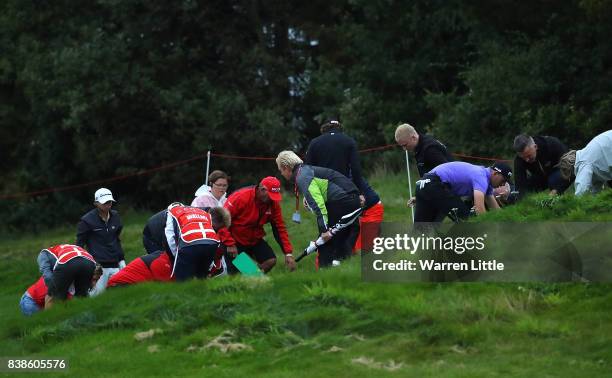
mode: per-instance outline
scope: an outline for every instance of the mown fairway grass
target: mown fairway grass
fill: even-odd
[[[0,357],[63,357],[69,360],[71,376],[206,376],[225,377],[248,376],[296,377],[331,376],[342,377],[403,376],[612,376],[612,284],[502,284],[474,283],[432,284],[382,284],[361,282],[358,258],[335,269],[315,273],[310,256],[302,262],[297,273],[285,273],[282,260],[266,279],[227,278],[166,285],[151,283],[111,290],[99,297],[67,302],[30,318],[23,318],[17,307],[22,293],[38,276],[35,258],[40,249],[59,242],[74,242],[74,225],[35,235],[25,233],[4,238],[0,246],[0,303],[2,314],[0,326]],[[570,195],[548,204],[545,196],[536,196],[515,207],[481,218],[477,221],[582,220],[611,220],[612,190],[597,196],[579,200]],[[404,175],[380,175],[372,178],[371,184],[378,189],[386,206],[388,221],[408,220]],[[143,225],[149,215],[125,211],[123,243],[129,260],[143,253],[140,238]],[[286,222],[297,252],[315,235],[314,218],[302,210],[302,225],[290,223],[293,201],[287,197],[284,202]],[[152,337],[138,341],[134,334],[152,329],[156,331]],[[66,376],[57,372],[45,376]],[[278,249],[270,236],[270,244]]]

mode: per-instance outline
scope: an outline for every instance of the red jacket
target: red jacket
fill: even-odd
[[[48,289],[44,281],[44,277],[41,276],[38,281],[29,287],[27,291],[30,296],[36,303],[41,309],[45,307],[45,298],[48,292]],[[74,293],[68,292],[67,299],[71,299]]]
[[[248,187],[239,190],[231,194],[228,198],[224,206],[231,214],[231,225],[229,229],[230,236],[220,232],[220,236],[224,244],[230,246],[237,243],[244,246],[253,246],[262,239],[266,235],[263,227],[266,223],[270,223],[277,233],[280,240],[277,240],[284,254],[292,253],[293,249],[282,217],[280,203],[272,201],[268,204],[261,203],[256,200],[256,187]]]
[[[107,283],[107,287],[126,285],[149,281],[160,281],[162,282],[174,280],[171,276],[172,270],[172,262],[168,253],[159,251],[158,252],[139,257],[131,262],[125,267],[111,277]]]

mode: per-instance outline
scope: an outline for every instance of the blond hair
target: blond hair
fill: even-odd
[[[396,128],[395,135],[395,140],[397,141],[401,139],[405,139],[412,136],[417,135],[417,133],[413,126],[407,123],[405,123],[400,125]]]
[[[570,179],[574,173],[575,167],[576,154],[576,150],[570,150],[570,151],[562,155],[558,164],[557,165],[560,171],[561,177],[566,180],[570,180]]]
[[[228,210],[222,207],[213,207],[208,210],[208,212],[211,216],[211,219],[213,224],[213,228],[217,230],[224,227],[228,228],[231,224],[231,216]]]
[[[283,167],[293,169],[297,165],[303,163],[302,159],[296,154],[292,151],[285,150],[279,153],[276,159],[276,163],[279,169]]]

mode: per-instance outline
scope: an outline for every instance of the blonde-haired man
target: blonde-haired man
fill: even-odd
[[[276,159],[277,166],[282,176],[289,181],[294,182],[297,188],[303,195],[309,207],[316,214],[319,233],[317,245],[319,252],[319,266],[326,267],[339,264],[339,261],[351,255],[352,247],[349,243],[348,239],[350,231],[349,226],[358,219],[362,211],[359,198],[359,191],[352,181],[345,176],[331,169],[307,165],[292,151],[281,151]]]
[[[415,153],[415,158],[420,177],[422,177],[438,165],[453,161],[452,156],[445,145],[436,139],[428,135],[424,134],[420,135],[411,124],[405,123],[397,127],[395,133],[395,139],[397,144],[405,150]]]

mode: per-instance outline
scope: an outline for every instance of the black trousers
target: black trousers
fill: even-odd
[[[174,270],[174,276],[177,281],[184,281],[194,277],[199,278],[206,278],[211,266],[218,246],[218,242],[213,244],[198,244],[182,248],[177,252]]]
[[[527,181],[526,188],[521,189],[524,193],[518,194],[522,197],[528,193],[533,192],[538,192],[548,190],[556,190],[558,194],[562,194],[571,184],[571,180],[566,180],[561,177],[560,170],[559,168],[554,168],[549,175],[544,177],[540,176],[531,176],[527,177]]]
[[[360,202],[357,194],[348,196],[344,200],[325,203],[328,213],[328,226],[338,230],[328,242],[319,247],[319,267],[326,267],[332,265],[333,260],[342,260],[351,256],[352,252],[352,246],[350,236],[352,227],[359,227],[358,220],[360,212],[356,213],[354,212],[360,209]],[[354,213],[351,217],[347,215]]]
[[[91,287],[92,280],[95,268],[95,263],[90,260],[83,257],[76,257],[64,264],[57,264],[53,272],[53,288],[49,288],[48,294],[55,299],[64,300],[66,299],[70,285],[74,283],[75,291],[75,296],[83,297],[88,295],[88,292]]]
[[[470,208],[457,196],[452,193],[448,185],[442,182],[438,176],[427,174],[417,184],[416,192],[415,223],[422,222],[441,222],[454,209],[458,218],[463,219],[467,218],[470,213]]]

